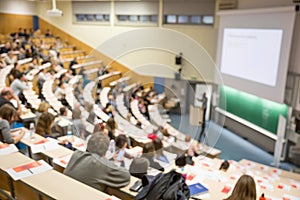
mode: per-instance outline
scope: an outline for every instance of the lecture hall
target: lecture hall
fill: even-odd
[[[299,0],[84,0],[0,0],[0,200],[83,199],[120,200],[174,200],[197,199],[228,200],[300,200],[300,56],[300,23]]]

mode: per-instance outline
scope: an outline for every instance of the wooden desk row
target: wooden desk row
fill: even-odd
[[[14,153],[0,157],[0,171],[1,181],[1,186],[6,189],[9,189],[16,198],[21,200],[48,199],[98,199],[105,200],[110,199],[110,195],[106,194],[88,186],[54,170],[51,170],[37,174],[15,181],[12,180],[5,171],[7,169],[19,166],[34,161],[20,153]],[[5,188],[5,183],[8,185]]]

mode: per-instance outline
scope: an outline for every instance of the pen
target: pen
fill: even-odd
[[[28,171],[32,174],[34,174],[29,168]]]

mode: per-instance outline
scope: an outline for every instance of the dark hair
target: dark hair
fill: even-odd
[[[226,159],[225,161],[221,163],[219,170],[226,170],[224,171],[228,170],[228,169],[230,165],[230,164]]]
[[[1,90],[1,96],[5,96],[10,94],[11,96],[12,94],[11,88],[5,87]]]
[[[109,129],[113,131],[114,130],[117,128],[117,125],[114,119],[114,117],[113,119],[112,117],[108,119],[106,123],[106,127],[110,128]]]
[[[47,135],[51,135],[52,133],[51,128],[51,124],[54,122],[55,116],[48,112],[44,112],[38,119],[37,125],[36,128],[36,133],[43,136]]]
[[[64,83],[61,81],[58,83],[58,87],[61,87]]]
[[[15,117],[17,113],[15,109],[15,107],[14,109],[11,105],[7,104],[5,104],[1,106],[0,109],[0,117],[3,119],[8,120],[6,121],[10,122],[14,121],[14,117]]]
[[[153,144],[156,152],[157,154],[162,155],[163,153],[163,144],[160,138],[157,137],[157,138],[153,140]]]
[[[175,161],[175,165],[179,167],[184,167],[187,163],[187,159],[185,155],[183,154],[179,155],[178,155]]]
[[[116,144],[115,142],[115,146],[121,149],[128,141],[126,136],[124,135],[119,135],[115,140]]]
[[[64,114],[66,111],[67,110],[66,107],[65,108],[64,106],[60,108],[59,111],[60,115],[64,115]]]
[[[146,143],[143,148],[143,154],[148,154],[150,156],[154,156],[155,152],[155,150],[154,146],[152,142],[148,143]]]
[[[16,70],[13,75],[15,79],[20,79],[23,75],[23,73],[18,70]]]

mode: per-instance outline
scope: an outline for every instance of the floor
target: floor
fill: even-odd
[[[274,158],[272,155],[260,148],[227,129],[220,126],[212,121],[206,123],[206,129],[207,131],[206,138],[202,141],[208,145],[221,150],[222,152],[220,157],[221,159],[234,160],[238,161],[242,159],[246,159],[261,163],[267,165],[271,166]],[[190,135],[194,138],[198,138],[201,130],[201,126],[194,126],[190,125],[189,120],[189,115],[182,115],[170,114],[171,124],[182,132]],[[280,164],[280,168],[291,171],[291,170],[295,170],[296,166],[290,163],[284,162]]]

